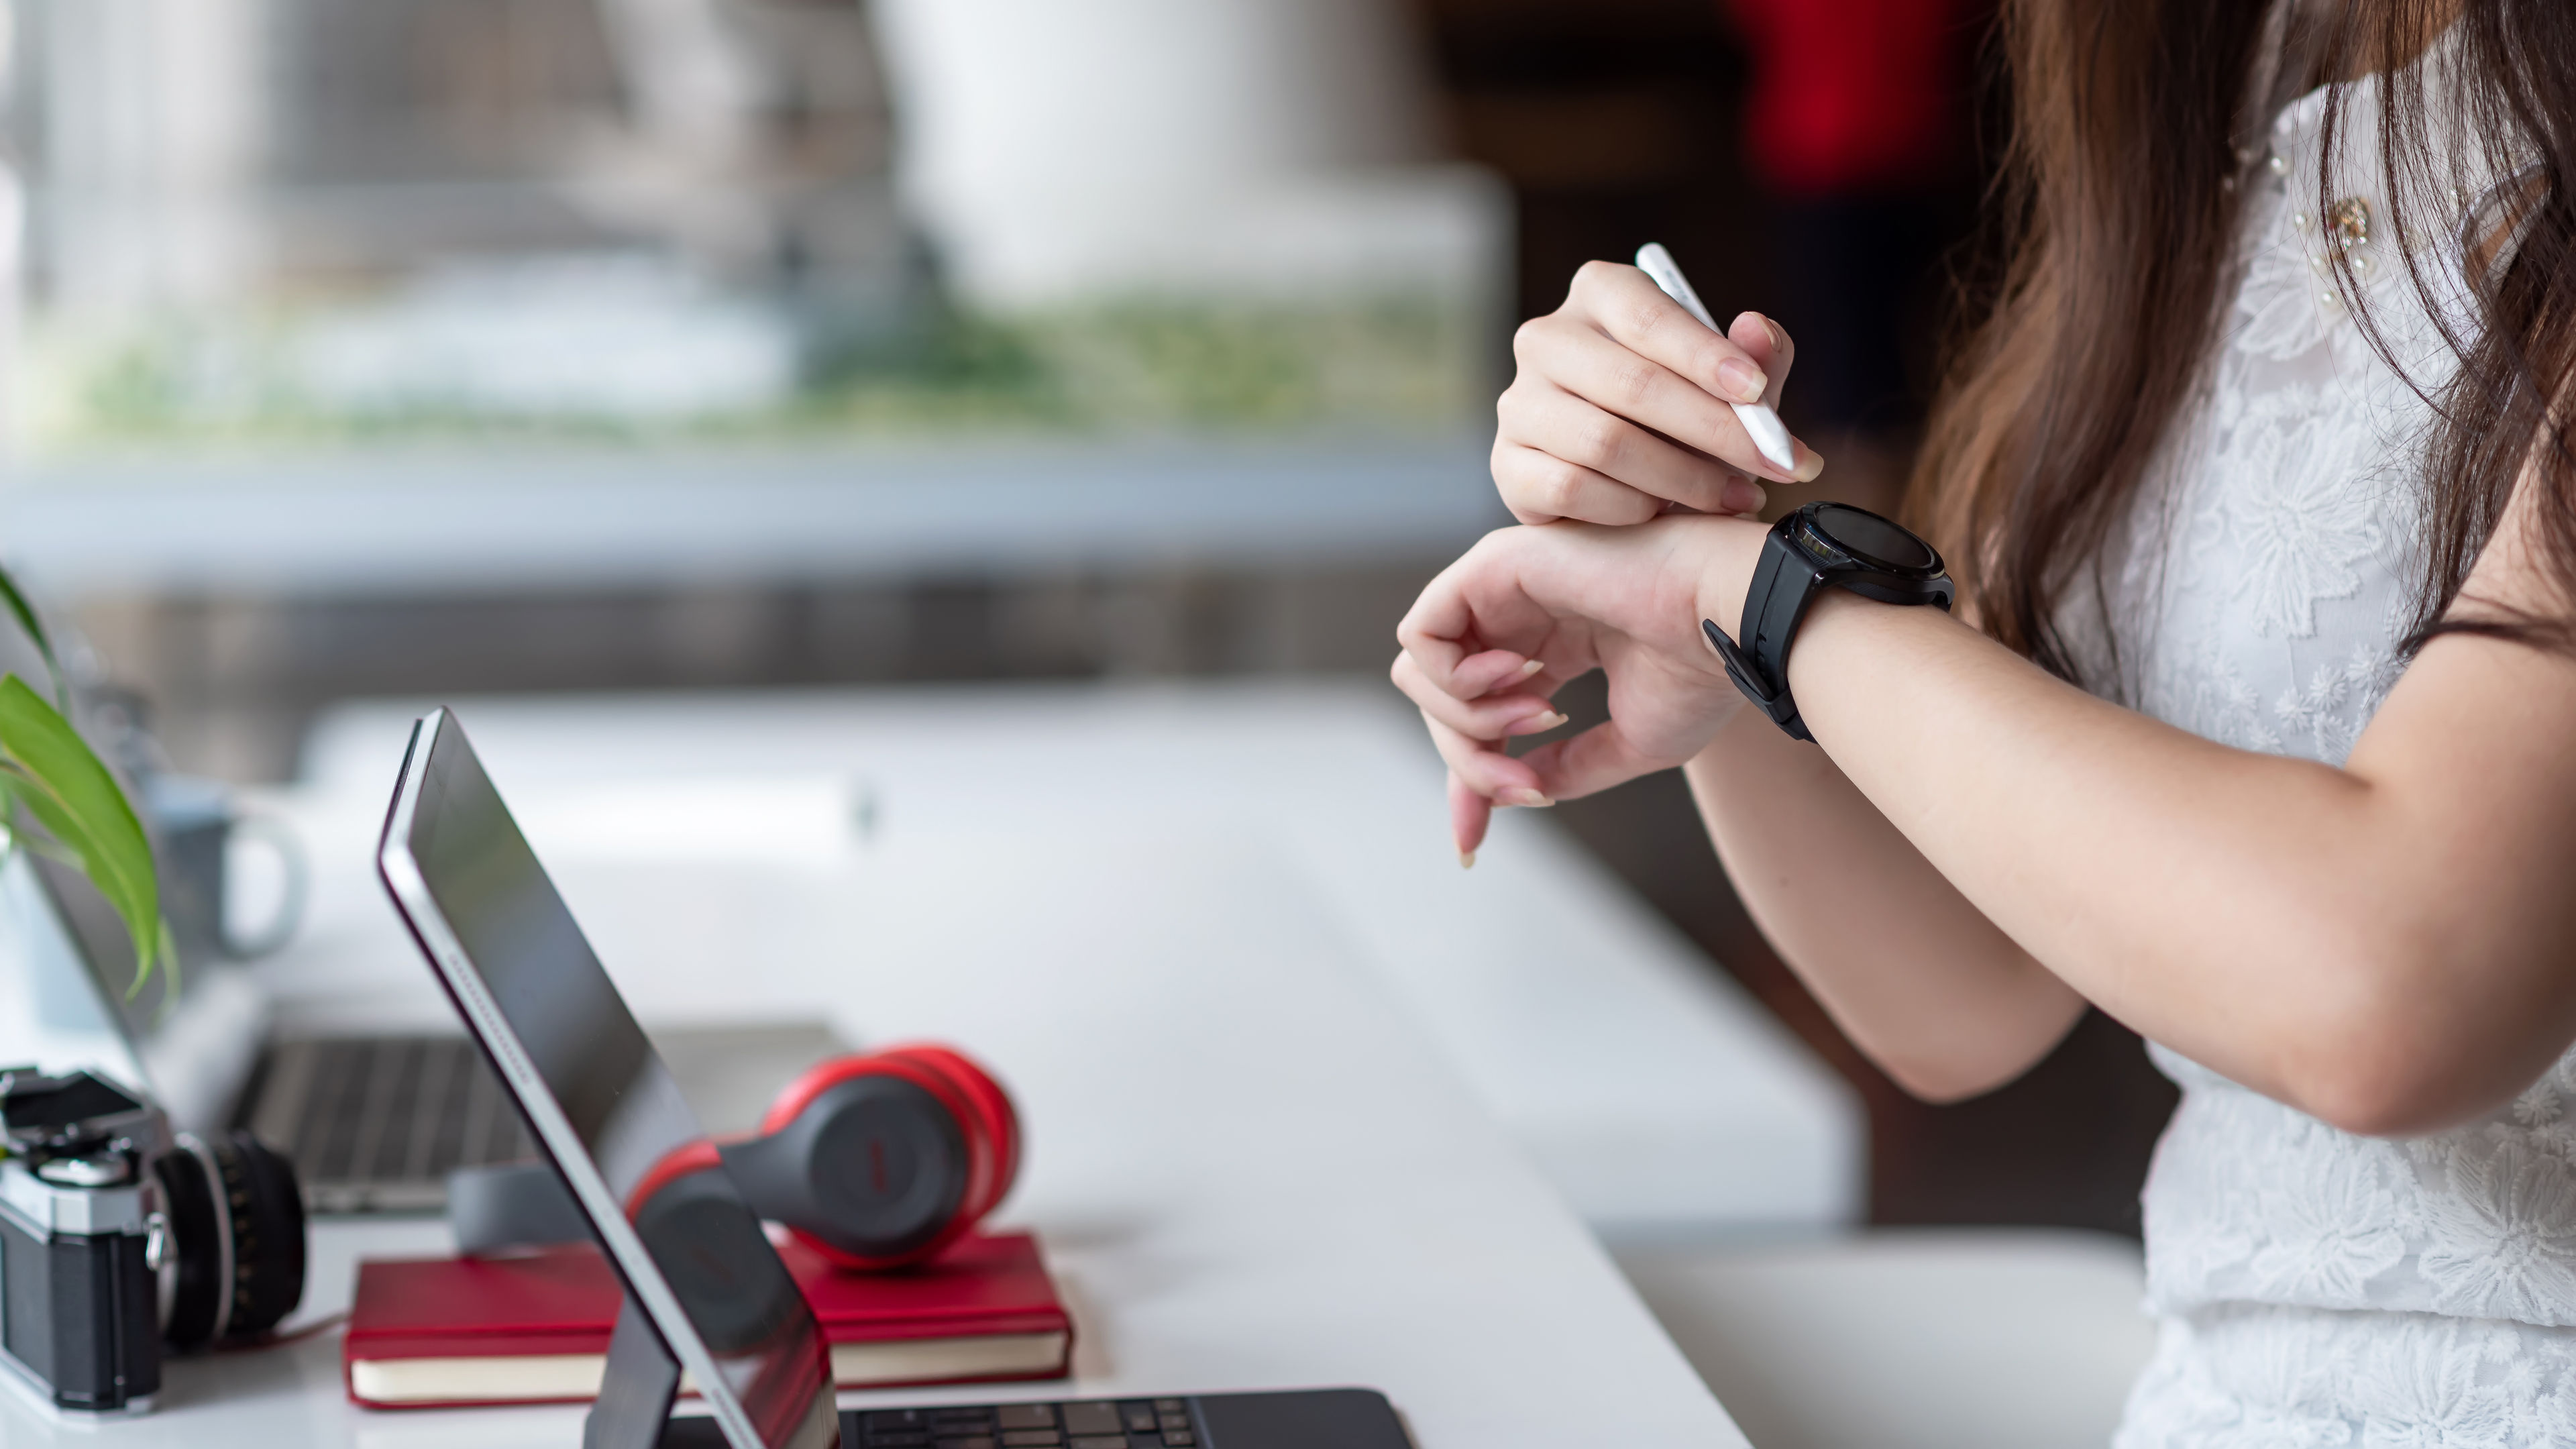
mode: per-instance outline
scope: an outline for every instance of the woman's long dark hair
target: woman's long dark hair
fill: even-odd
[[[2377,157],[2388,212],[2371,230],[2394,239],[2460,235],[2451,177],[2511,178],[2471,239],[2474,317],[2442,304],[2420,246],[2394,246],[2461,361],[2452,377],[2408,378],[2434,405],[2422,448],[2425,551],[2413,643],[2440,632],[2478,631],[2576,652],[2576,466],[2566,408],[2576,348],[2576,11],[2570,0],[2307,0],[2036,0],[2003,0],[2001,37],[2014,123],[1989,218],[2000,266],[1981,313],[1955,348],[1914,475],[1909,510],[1940,543],[1982,628],[2068,678],[2079,665],[2057,621],[2072,591],[2102,588],[2094,561],[2208,364],[2233,287],[2239,209],[2273,103],[2310,80],[2380,72]],[[2543,615],[2455,600],[2526,468],[2538,487],[2544,560],[2567,605]],[[2325,177],[2353,144],[2352,89],[2336,87],[2324,108]],[[2376,350],[2399,365],[2367,311],[2346,255],[2338,283]],[[2442,35],[2444,84],[2408,62]],[[2321,190],[2309,212],[2325,218],[2333,199]]]

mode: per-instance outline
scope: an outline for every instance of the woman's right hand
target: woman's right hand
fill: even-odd
[[[1797,468],[1786,472],[1765,459],[1735,416],[1730,401],[1776,403],[1795,352],[1787,334],[1757,312],[1741,313],[1724,336],[1708,330],[1635,267],[1598,261],[1583,265],[1558,311],[1523,323],[1515,335],[1516,378],[1500,399],[1492,471],[1505,501],[1520,522],[1541,523],[1566,518],[1613,525],[1643,523],[1676,506],[1704,513],[1749,514],[1765,505],[1763,482],[1809,482],[1820,474],[1823,460],[1802,442],[1796,445]]]

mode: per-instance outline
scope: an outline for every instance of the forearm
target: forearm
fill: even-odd
[[[2410,893],[2353,891],[2386,869],[2365,855],[2385,835],[2365,819],[2370,791],[2354,776],[2315,763],[2231,750],[2084,694],[1938,609],[1883,605],[1832,589],[1818,595],[1790,650],[1790,685],[1809,730],[1844,780],[1969,908],[2070,988],[2143,1033],[2247,1085],[2313,1110],[2330,1075],[2311,1058],[2349,1049],[2359,1033],[2338,1024],[2379,1018],[2389,937],[2415,934],[2395,913]],[[1712,520],[1693,529],[1706,558],[1700,601],[1704,616],[1731,623],[1741,612],[1761,532]]]
[[[2375,1130],[2415,1130],[2491,1105],[2563,1046],[2567,993],[2532,952],[2532,911],[2500,910],[2469,883],[2512,879],[2508,861],[2477,862],[2478,840],[2436,841],[2408,818],[2429,792],[2421,762],[2469,740],[2428,743],[2422,707],[2382,707],[2383,749],[2344,768],[2226,748],[2081,693],[1935,610],[1895,608],[1829,595],[1810,616],[1792,656],[1791,683],[1810,727],[1852,784],[1985,917],[2090,1000],[2149,1036],[2245,1084],[2340,1123]]]
[[[2057,1042],[2083,1010],[2083,998],[2025,952],[1951,886],[1819,748],[1791,741],[1759,713],[1746,708],[1685,771],[1704,821],[1739,897],[1763,933],[1858,1047],[1909,1092],[1939,1101],[1971,1096],[2017,1076]]]

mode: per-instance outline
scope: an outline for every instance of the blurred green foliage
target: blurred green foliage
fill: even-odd
[[[536,413],[415,404],[389,407],[331,405],[297,385],[297,345],[315,314],[288,311],[224,318],[165,318],[111,332],[34,326],[18,402],[32,450],[44,454],[177,446],[334,446],[416,440],[642,442],[679,439],[812,441],[982,433],[1409,431],[1448,431],[1480,419],[1491,402],[1493,372],[1483,329],[1466,308],[1426,298],[1372,297],[1319,302],[1222,303],[1133,298],[1004,318],[938,309],[899,333],[814,345],[795,393],[774,407],[653,418],[572,412]]]

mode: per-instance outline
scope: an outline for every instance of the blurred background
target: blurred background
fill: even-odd
[[[1383,672],[1395,622],[1422,582],[1500,515],[1484,467],[1514,324],[1555,306],[1576,266],[1667,242],[1720,314],[1762,307],[1801,341],[1785,410],[1844,494],[1886,504],[1919,416],[1983,177],[1985,9],[1970,0],[596,0],[10,0],[1,11],[0,551],[82,635],[87,670],[140,698],[179,768],[244,783],[292,777],[306,724],[334,701],[366,695]],[[1982,1101],[1938,1110],[1907,1101],[1844,1046],[1731,899],[1672,776],[1562,808],[1564,823],[1857,1084],[1871,1114],[1871,1218],[1880,1223],[2047,1223],[2136,1231],[2135,1190],[2172,1096],[2125,1033],[2095,1018],[2031,1078]]]

